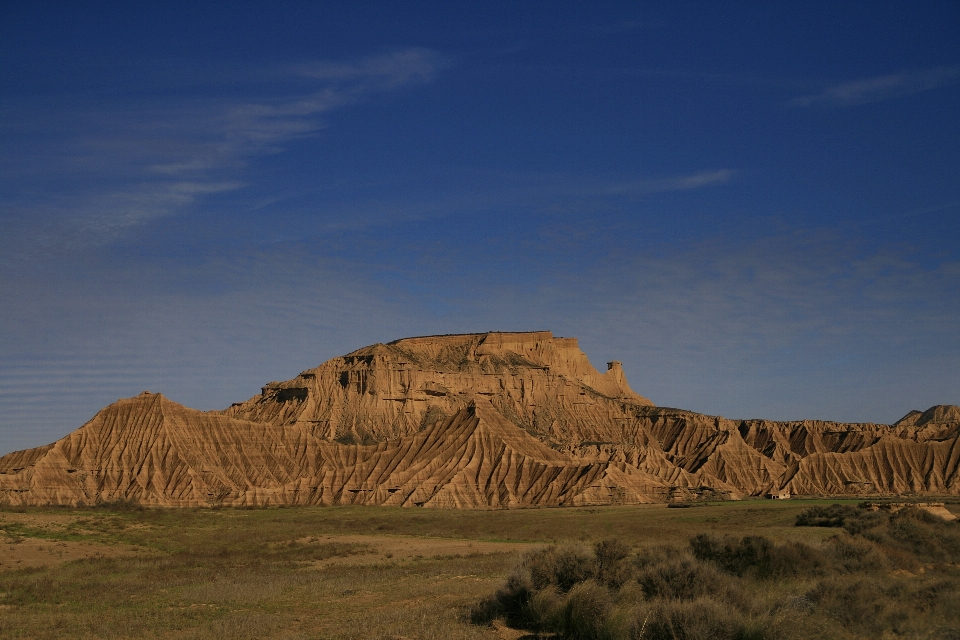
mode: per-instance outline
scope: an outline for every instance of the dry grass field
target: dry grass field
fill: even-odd
[[[431,510],[375,507],[236,509],[142,509],[122,504],[88,508],[0,509],[0,638],[358,638],[517,638],[523,634],[497,626],[470,623],[471,609],[502,586],[522,557],[549,544],[588,549],[597,541],[619,539],[634,553],[666,546],[685,547],[693,536],[702,532],[715,537],[759,535],[777,544],[798,541],[817,549],[838,532],[835,528],[793,526],[798,513],[816,504],[827,505],[838,501],[743,501],[680,509],[654,506],[478,511]],[[801,593],[811,585],[770,582],[763,591],[787,599],[798,587]]]

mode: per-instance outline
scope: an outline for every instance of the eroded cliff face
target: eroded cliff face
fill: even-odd
[[[329,361],[286,382],[273,382],[263,387],[261,395],[231,406],[225,413],[232,417],[261,422],[297,425],[317,437],[347,443],[369,443],[416,433],[451,416],[476,398],[488,400],[508,420],[548,443],[573,446],[585,440],[620,442],[621,423],[631,417],[631,407],[653,405],[630,389],[619,362],[610,363],[603,374],[591,365],[574,338],[554,338],[550,332],[474,334],[412,338],[367,347]]]
[[[532,332],[421,337],[374,345],[329,361],[286,382],[268,383],[259,395],[221,412],[198,412],[148,392],[103,408],[91,421],[56,443],[0,457],[0,501],[10,504],[71,504],[128,499],[161,506],[356,504],[467,508],[624,504],[713,497],[734,498],[782,490],[808,495],[957,494],[960,453],[960,408],[946,405],[909,413],[893,425],[733,420],[656,406],[631,390],[618,363],[610,363],[604,373],[595,370],[573,339]]]
[[[188,409],[159,395],[147,393],[108,406],[77,431],[48,447],[0,457],[0,495],[8,504],[93,504],[100,501],[127,500],[158,506],[360,504],[462,508],[542,506],[648,502],[669,492],[662,483],[632,466],[577,459],[551,448],[507,420],[484,399],[474,401],[419,433],[371,445],[346,445],[319,439],[293,425],[275,425],[238,420],[219,414]]]

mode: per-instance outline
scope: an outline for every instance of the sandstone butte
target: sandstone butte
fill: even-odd
[[[592,366],[574,338],[555,338],[549,331],[428,336],[373,345],[333,359],[286,382],[269,382],[259,395],[221,411],[194,411],[149,391],[103,408],[87,424],[52,444],[0,457],[0,501],[11,505],[74,504],[128,499],[159,506],[355,504],[469,508],[627,504],[754,496],[783,491],[795,495],[867,496],[912,494],[953,495],[960,493],[960,406],[939,406],[909,413],[893,425],[801,421],[733,420],[657,406],[630,389],[619,362],[611,362],[602,374]]]

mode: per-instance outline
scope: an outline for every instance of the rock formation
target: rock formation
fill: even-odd
[[[297,425],[318,438],[346,443],[370,443],[413,434],[459,411],[474,398],[487,400],[510,421],[548,443],[578,444],[584,440],[610,440],[630,414],[629,407],[653,405],[629,388],[619,362],[611,362],[603,375],[593,368],[574,338],[554,338],[550,332],[474,334],[412,338],[370,346],[331,360],[288,381],[267,383],[260,395],[228,408],[227,415],[252,421]]]
[[[621,504],[760,495],[773,491],[816,495],[957,494],[960,408],[946,405],[909,413],[894,425],[732,420],[657,406],[631,390],[617,361],[609,363],[604,374],[594,369],[573,338],[554,338],[549,332],[473,334],[411,338],[364,348],[331,360],[288,381],[267,383],[259,395],[222,411],[200,412],[147,392],[105,407],[89,422],[56,443],[0,457],[0,501],[10,504],[70,504],[125,500],[164,506],[358,504],[466,508]]]

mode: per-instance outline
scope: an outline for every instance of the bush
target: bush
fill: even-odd
[[[763,536],[746,536],[738,540],[730,537],[718,539],[706,534],[700,534],[691,539],[690,545],[694,555],[697,559],[714,563],[724,571],[741,577],[748,575],[761,579],[784,578],[821,575],[824,571],[825,559],[820,551],[798,542],[790,542],[780,545],[776,545]]]
[[[956,578],[936,578],[921,586],[911,594],[911,604],[916,611],[923,613],[930,612],[942,607],[948,607],[955,611],[957,610],[958,598],[960,594],[960,586]]]
[[[628,560],[630,553],[630,548],[618,540],[613,539],[599,542],[594,545],[594,554],[596,562],[596,578],[599,583],[612,589],[618,589],[633,577],[633,569]]]
[[[496,596],[486,597],[471,607],[467,616],[472,625],[486,625],[490,624],[496,619],[504,615]]]
[[[905,508],[891,515],[885,526],[872,528],[862,534],[862,538],[876,544],[894,567],[914,570],[922,563],[960,563],[960,523],[946,521],[921,509]]]
[[[866,634],[871,637],[879,637],[885,625],[884,621],[886,610],[892,603],[890,598],[885,594],[876,581],[858,577],[853,578],[832,578],[821,582],[813,589],[807,593],[807,597],[819,608],[841,623],[844,627]]]
[[[885,557],[878,549],[876,545],[865,539],[857,537],[837,535],[828,540],[825,546],[826,554],[833,560],[832,567],[847,573],[873,573],[887,568],[889,563]]]
[[[960,526],[955,522],[948,522],[934,515],[920,509],[910,508],[901,510],[891,516],[885,531],[886,537],[900,547],[914,554],[920,561],[935,562],[960,562]]]
[[[634,611],[630,637],[645,640],[729,640],[749,638],[749,630],[742,615],[736,611],[710,598],[703,598],[692,601],[659,601],[647,607],[639,607]]]
[[[653,565],[643,570],[637,578],[646,598],[662,598],[672,600],[691,600],[731,590],[732,586],[729,580],[717,572],[713,567],[698,562],[692,558],[681,558]]]
[[[551,546],[528,553],[521,560],[517,568],[508,578],[505,584],[489,597],[476,604],[469,613],[470,620],[475,624],[487,624],[498,618],[503,618],[512,626],[538,631],[552,628],[556,622],[558,594],[565,594],[594,576],[596,561],[579,548]]]
[[[566,597],[552,630],[560,633],[562,637],[580,640],[598,640],[606,636],[605,628],[612,609],[610,593],[607,589],[593,581],[577,584]]]
[[[470,618],[477,624],[503,617],[512,627],[574,639],[721,639],[835,637],[861,637],[960,638],[960,526],[915,509],[863,518],[849,507],[808,509],[802,522],[834,522],[801,526],[838,526],[831,518],[841,518],[843,531],[816,548],[797,542],[776,543],[762,536],[722,537],[701,534],[692,538],[687,549],[666,546],[641,549],[634,554],[619,541],[607,540],[594,545],[591,552],[577,547],[548,547],[526,555],[505,584],[492,596],[476,604]],[[908,566],[915,573],[906,579],[889,569]],[[813,577],[821,578],[812,589],[807,581]]]
[[[844,526],[845,521],[849,519],[853,519],[858,517],[857,508],[847,505],[834,504],[827,507],[819,506],[813,506],[798,514],[795,520],[795,526],[835,527],[839,528]]]
[[[529,573],[532,587],[537,590],[553,585],[562,593],[569,591],[572,587],[593,577],[595,573],[595,560],[578,548],[570,547],[548,547],[525,556],[522,564],[523,568]]]
[[[524,628],[537,633],[557,630],[563,606],[563,598],[553,587],[549,587],[533,594],[527,606],[524,618],[528,621]],[[579,585],[571,590],[571,594],[577,591]]]
[[[527,606],[533,594],[529,581],[522,574],[515,572],[509,576],[505,584],[495,592],[493,596],[484,599],[473,607],[468,615],[473,624],[488,624],[495,619],[503,618],[512,626],[524,627],[530,623],[527,614]]]
[[[931,579],[916,577],[906,580],[878,576],[870,577],[852,575],[825,579],[807,593],[807,597],[821,610],[850,630],[869,637],[882,637],[888,630],[899,636],[918,637],[951,637],[941,632],[957,625],[960,605],[960,580],[953,578],[935,577]],[[939,626],[941,633],[931,634]]]
[[[834,504],[826,507],[820,506],[813,506],[798,514],[795,521],[796,526],[834,527],[843,528],[854,535],[886,523],[886,513],[875,511],[869,511],[849,505]]]
[[[670,546],[642,547],[631,560],[636,569],[641,570],[654,565],[684,557],[684,553],[680,548]]]
[[[858,535],[875,528],[883,526],[888,522],[889,518],[887,513],[880,511],[868,511],[859,509],[856,517],[845,520],[843,527],[846,532],[852,535]]]

